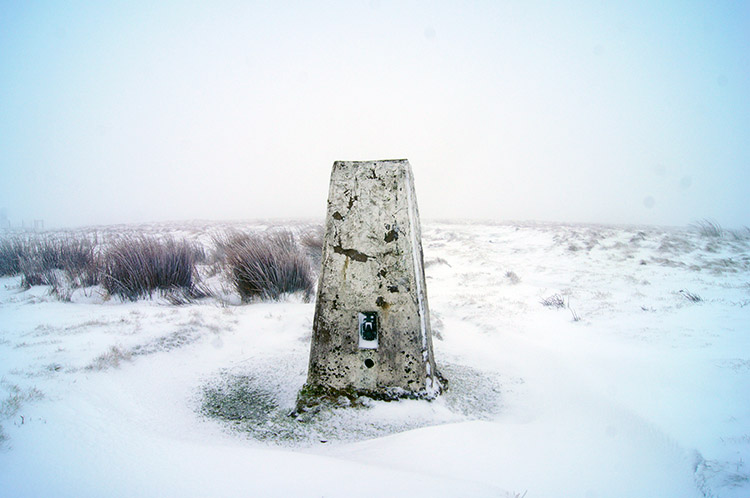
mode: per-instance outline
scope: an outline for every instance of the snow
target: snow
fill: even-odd
[[[410,400],[392,403],[364,400],[361,406],[328,410],[305,422],[287,416],[305,379],[314,306],[293,295],[280,302],[229,305],[226,298],[175,306],[159,298],[132,303],[105,299],[98,287],[76,291],[70,302],[59,302],[45,286],[22,290],[18,277],[0,278],[0,496],[433,496],[748,497],[750,488],[750,241],[707,237],[680,228],[585,226],[545,224],[427,224],[422,225],[428,296],[433,322],[436,363],[450,382],[447,392],[433,402]],[[211,415],[211,401],[230,399],[239,393],[248,399],[246,418],[226,421]],[[206,231],[223,228],[205,224],[160,226],[155,231],[202,240]],[[566,308],[544,307],[540,301],[557,293],[565,298]],[[698,303],[688,300],[686,291],[702,297]]]

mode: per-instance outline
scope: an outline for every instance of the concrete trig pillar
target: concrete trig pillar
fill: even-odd
[[[433,398],[441,392],[442,385],[433,356],[429,311],[424,272],[420,225],[411,167],[407,159],[375,161],[338,161],[334,163],[330,183],[325,236],[315,313],[307,383],[300,396],[300,402],[306,396],[346,396],[350,398],[365,395],[378,399],[394,399],[400,397]]]

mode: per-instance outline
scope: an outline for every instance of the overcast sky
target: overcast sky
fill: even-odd
[[[48,227],[166,220],[289,217],[324,218],[331,165],[336,160],[408,158],[413,167],[421,217],[684,225],[708,217],[730,228],[750,224],[750,1],[576,2],[490,1],[485,2],[323,1],[296,2],[0,1],[0,207],[13,223],[42,218]]]

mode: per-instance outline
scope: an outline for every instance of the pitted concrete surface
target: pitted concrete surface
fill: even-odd
[[[337,161],[333,166],[329,195],[322,267],[318,289],[307,385],[387,396],[400,395],[434,396],[441,391],[433,356],[418,212],[410,164],[405,160],[381,161]],[[368,327],[364,334],[367,339],[376,336],[376,340],[364,340],[360,327]]]

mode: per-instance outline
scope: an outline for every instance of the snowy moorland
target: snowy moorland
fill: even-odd
[[[697,229],[536,224],[427,224],[422,231],[436,363],[450,382],[450,389],[435,401],[363,402],[359,405],[329,408],[312,417],[289,418],[297,392],[305,381],[314,305],[295,293],[276,301],[241,302],[219,275],[205,276],[213,295],[180,304],[161,296],[131,301],[109,296],[100,286],[76,289],[62,299],[43,285],[23,287],[20,275],[0,278],[0,496],[281,496],[738,497],[750,497],[750,239],[745,232],[709,234]],[[99,236],[133,233],[169,234],[210,246],[210,233],[227,225],[190,223],[96,228]],[[261,223],[230,227],[254,231],[266,230]]]

